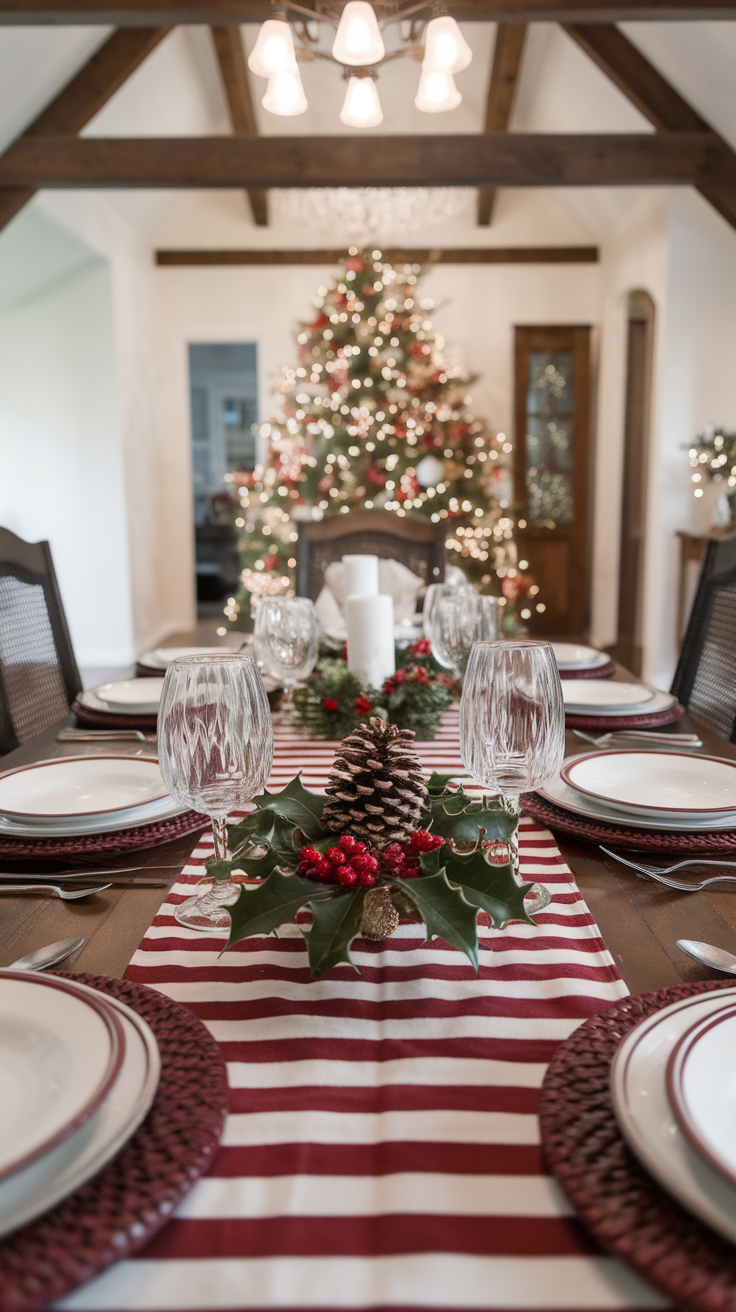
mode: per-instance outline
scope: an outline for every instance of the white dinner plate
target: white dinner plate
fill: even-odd
[[[729,989],[684,1000],[662,1010],[642,1022],[630,1032],[615,1054],[611,1070],[611,1091],[614,1109],[621,1131],[632,1149],[652,1175],[687,1208],[732,1242],[736,1242],[736,1190],[690,1143],[678,1124],[668,1097],[666,1075],[670,1056],[680,1038],[698,1020],[734,1004],[736,989]]]
[[[34,817],[18,820],[0,814],[0,834],[18,837],[43,838],[77,837],[136,828],[170,819],[185,812],[188,808],[174,801],[169,795],[153,802],[123,810],[86,816],[51,819]]]
[[[573,789],[626,814],[644,813],[666,820],[670,817],[697,819],[719,815],[736,817],[736,763],[720,758],[684,752],[640,749],[609,749],[581,755],[562,766],[561,776]]]
[[[588,669],[604,665],[609,663],[610,657],[605,653],[591,647],[579,644],[559,642],[552,642],[551,644],[558,666],[561,670]]]
[[[645,812],[625,814],[573,789],[559,775],[552,778],[536,791],[543,797],[565,810],[590,820],[658,832],[712,832],[736,829],[736,817],[731,815],[710,817],[705,819],[690,819],[670,816],[665,820]],[[576,756],[568,759],[572,761],[580,759]]]
[[[736,1004],[700,1020],[683,1036],[671,1055],[667,1073],[668,1096],[681,1128],[699,1153],[736,1186],[736,1024]]]
[[[677,698],[670,693],[654,689],[652,699],[644,703],[628,707],[624,706],[584,705],[580,703],[569,703],[565,700],[565,717],[573,717],[573,723],[576,715],[588,717],[592,716],[605,718],[610,717],[638,717],[644,714],[649,715],[671,709],[677,702]],[[563,694],[572,681],[562,681]],[[584,681],[574,681],[576,688]]]
[[[584,680],[563,682],[563,698],[566,709],[579,711],[583,713],[600,708],[615,708],[617,712],[634,708],[638,709],[654,699],[655,690],[642,685],[603,679]]]
[[[145,653],[139,659],[139,664],[154,669],[166,670],[171,661],[178,658],[201,655],[220,655],[230,653],[234,648],[224,647],[174,647],[170,648],[159,648]]]
[[[146,1022],[129,1007],[76,981],[67,981],[83,997],[88,994],[100,999],[122,1025],[125,1041],[125,1053],[119,1073],[108,1095],[99,1108],[80,1130],[46,1155],[0,1183],[0,1236],[26,1224],[52,1207],[79,1188],[94,1175],[122,1148],[144,1118],[153,1101],[160,1075],[160,1058],[155,1037]]]
[[[118,756],[80,756],[52,759],[0,773],[0,813],[11,818],[87,816],[120,812],[167,796],[156,759]]]
[[[80,996],[63,979],[26,972],[0,973],[0,1182],[65,1141],[89,1119],[110,1091],[124,1058],[125,1040],[120,1021],[96,999]]]
[[[164,683],[163,679],[145,677],[103,684],[92,690],[97,698],[110,712],[128,714],[157,714]]]

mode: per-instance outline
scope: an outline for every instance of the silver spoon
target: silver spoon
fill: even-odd
[[[704,942],[682,939],[677,941],[678,948],[685,954],[709,968],[736,975],[736,956],[722,949]]]
[[[40,948],[18,959],[9,965],[6,969],[17,970],[39,971],[60,963],[83,946],[85,939],[79,935]]]
[[[76,890],[62,889],[59,885],[45,884],[16,884],[4,885],[0,884],[0,893],[48,892],[66,901],[77,900],[100,892],[110,888],[112,884],[107,884],[99,887]]]

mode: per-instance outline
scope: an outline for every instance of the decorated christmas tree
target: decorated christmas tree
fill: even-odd
[[[376,508],[446,524],[448,559],[483,591],[500,594],[504,608],[503,630],[515,632],[529,615],[538,591],[532,577],[519,569],[511,505],[510,442],[472,413],[467,389],[472,381],[443,357],[444,342],[431,323],[432,302],[421,294],[422,269],[417,264],[393,268],[378,250],[360,252],[352,247],[337,274],[318,290],[315,317],[298,331],[298,363],[284,369],[279,390],[281,417],[260,427],[261,461],[254,470],[228,474],[240,505],[235,525],[241,530],[242,588],[224,612],[233,627],[250,628],[251,599],[266,595],[293,594],[298,520],[348,512],[352,508]]]

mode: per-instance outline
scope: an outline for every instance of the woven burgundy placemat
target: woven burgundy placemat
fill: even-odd
[[[684,831],[646,830],[600,820],[587,819],[563,809],[536,793],[523,794],[520,800],[524,811],[549,828],[592,843],[612,844],[623,848],[685,855],[730,853],[736,850],[736,829],[693,833]]]
[[[539,1110],[544,1154],[549,1168],[558,1178],[578,1214],[602,1246],[634,1268],[645,1279],[688,1312],[733,1312],[736,1308],[736,1248],[692,1215],[656,1183],[628,1148],[618,1128],[609,1092],[610,1063],[621,1041],[636,1024],[667,1005],[701,993],[733,987],[733,980],[673,986],[621,1000],[586,1021],[557,1048],[542,1085]]]
[[[82,705],[79,701],[75,700],[70,708],[80,725],[84,727],[110,729],[116,728],[150,730],[155,730],[157,726],[157,714],[118,714],[90,709]]]
[[[120,1153],[97,1176],[42,1217],[0,1240],[0,1312],[37,1312],[138,1249],[166,1223],[177,1204],[213,1161],[227,1107],[227,1076],[219,1048],[199,1019],[189,1009],[144,985],[105,976],[60,971],[60,976],[78,980],[127,1004],[146,1020],[158,1041],[162,1064],[160,1083],[150,1113]]]
[[[614,716],[587,715],[565,711],[565,724],[570,728],[593,729],[605,731],[611,731],[615,729],[642,728],[653,728],[672,723],[681,718],[685,711],[684,707],[677,703],[672,707],[663,711],[640,715]]]
[[[186,811],[180,815],[148,825],[93,835],[47,838],[13,838],[4,834],[0,835],[0,859],[13,858],[53,859],[85,855],[101,855],[112,856],[159,845],[207,827],[209,823],[207,817],[192,811]]]
[[[606,663],[593,668],[560,670],[560,678],[564,680],[567,679],[574,679],[603,678],[610,677],[615,671],[615,664],[612,659]]]

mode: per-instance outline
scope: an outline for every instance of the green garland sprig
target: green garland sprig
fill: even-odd
[[[406,648],[396,646],[396,673],[384,682],[380,689],[365,689],[347,666],[343,649],[323,646],[315,669],[303,688],[294,693],[295,722],[300,728],[312,736],[340,740],[371,716],[377,716],[399,727],[413,730],[420,741],[433,740],[440,726],[442,713],[460,693],[459,684],[432,658],[428,642],[424,639]]]
[[[486,911],[497,929],[510,919],[535,924],[524,908],[524,896],[533,885],[517,885],[508,864],[493,864],[488,858],[494,842],[508,840],[519,818],[499,800],[474,800],[461,787],[449,788],[452,775],[432,774],[420,826],[446,841],[441,847],[419,853],[411,876],[404,877],[375,850],[378,869],[372,888],[315,882],[297,873],[304,845],[325,854],[339,839],[323,822],[322,813],[326,798],[303,788],[298,774],[279,794],[266,792],[255,800],[255,810],[229,831],[230,861],[208,863],[209,873],[223,880],[234,870],[243,871],[257,886],[243,886],[237,902],[229,908],[232,924],[227,949],[247,936],[272,934],[281,925],[295,922],[299,910],[311,911],[311,927],[298,925],[306,940],[312,977],[316,977],[343,961],[360,971],[350,957],[350,944],[360,931],[365,899],[377,887],[385,888],[396,910],[424,921],[428,939],[441,938],[465,953],[478,973],[477,911]]]

